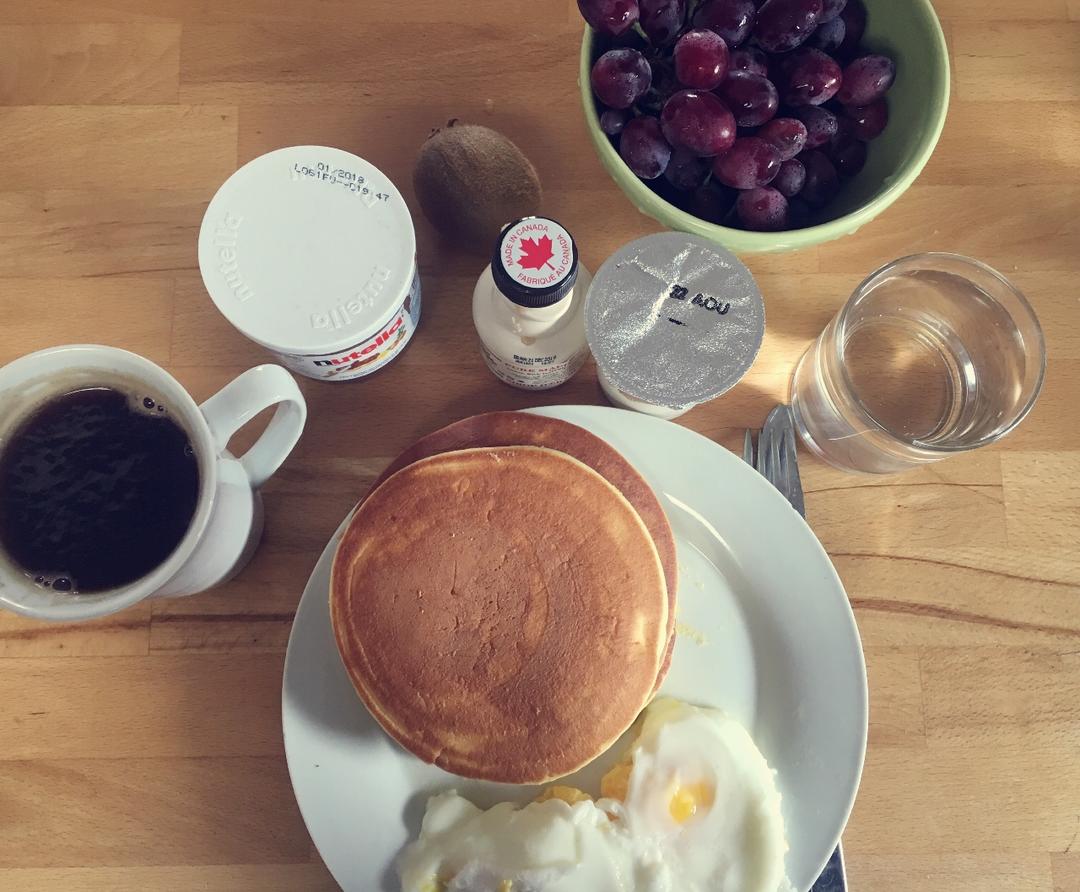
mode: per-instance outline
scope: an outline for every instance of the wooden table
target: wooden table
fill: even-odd
[[[1037,410],[1005,444],[902,477],[867,480],[837,473],[804,456],[808,516],[847,585],[865,643],[871,690],[870,745],[859,799],[845,837],[852,890],[942,892],[1080,891],[1080,248],[1080,0],[938,0],[954,59],[955,97],[944,139],[924,175],[899,203],[857,235],[818,250],[750,260],[768,300],[770,328],[762,354],[746,381],[724,399],[688,414],[683,423],[732,447],[785,395],[792,364],[866,272],[891,259],[923,249],[977,256],[1011,276],[1029,295],[1045,325],[1051,359],[1048,383]],[[233,332],[207,300],[196,266],[195,239],[206,202],[237,165],[278,146],[317,142],[355,150],[390,174],[411,202],[411,159],[429,131],[453,116],[502,129],[532,157],[546,186],[545,209],[574,231],[591,269],[626,241],[657,228],[634,210],[603,172],[587,140],[576,97],[577,11],[568,0],[395,0],[0,0],[0,362],[51,344],[92,341],[127,347],[168,367],[200,400],[267,355]],[[303,826],[289,785],[280,732],[280,681],[287,634],[304,583],[328,536],[385,462],[419,434],[474,412],[544,403],[603,403],[591,366],[563,389],[537,398],[498,385],[481,364],[470,319],[470,292],[484,261],[444,247],[418,215],[425,307],[421,332],[400,360],[368,381],[337,385],[302,382],[312,412],[301,446],[266,490],[267,534],[255,562],[234,582],[205,596],[149,605],[78,627],[45,625],[0,615],[0,888],[7,890],[283,890],[334,889]]]

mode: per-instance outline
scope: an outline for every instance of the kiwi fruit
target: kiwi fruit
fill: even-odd
[[[489,255],[502,228],[515,219],[538,214],[541,202],[541,186],[535,168],[515,144],[495,130],[479,125],[459,123],[454,119],[445,127],[435,131],[421,148],[414,170],[414,188],[424,215],[443,236],[457,244]]]

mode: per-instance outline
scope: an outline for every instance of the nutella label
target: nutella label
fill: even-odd
[[[573,242],[569,233],[559,224],[545,218],[527,218],[516,225],[505,234],[500,245],[499,256],[502,267],[512,280],[527,288],[544,289],[552,288],[565,280],[574,269],[574,255]]]
[[[285,354],[279,356],[282,363],[293,371],[311,377],[328,380],[341,381],[350,380],[368,375],[383,367],[397,356],[410,340],[418,324],[421,311],[421,286],[418,271],[415,276],[409,293],[401,306],[388,323],[375,334],[359,343],[332,354],[316,355]]]

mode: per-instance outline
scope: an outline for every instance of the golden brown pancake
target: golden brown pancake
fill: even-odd
[[[586,465],[559,451],[532,446],[447,452],[409,465],[382,483],[355,512],[334,556],[330,597],[332,625],[345,667],[362,700],[385,730],[416,756],[462,776],[514,783],[540,783],[572,772],[605,750],[627,729],[650,698],[665,646],[667,598],[663,571],[652,538],[637,512],[615,487]]]
[[[440,429],[418,440],[394,460],[374,482],[369,493],[390,476],[409,464],[434,455],[470,448],[512,446],[539,446],[559,450],[586,464],[614,485],[635,508],[651,534],[664,569],[669,602],[665,655],[653,689],[658,690],[668,672],[675,642],[675,633],[678,574],[675,540],[668,519],[652,488],[632,465],[616,450],[605,441],[579,426],[562,420],[523,412],[493,412],[470,417]]]

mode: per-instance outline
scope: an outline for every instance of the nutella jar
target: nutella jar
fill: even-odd
[[[720,396],[736,384],[752,366],[762,344],[765,328],[764,300],[748,268],[730,252],[705,238],[674,232],[650,235],[622,247],[599,268],[587,295],[585,314],[588,343],[596,360],[600,385],[611,402],[621,407],[667,419],[678,417],[697,405]]]
[[[366,376],[391,362],[410,340],[420,319],[421,297],[413,222],[402,197],[392,182],[373,165],[344,150],[315,146],[280,149],[253,160],[233,174],[218,191],[205,213],[199,238],[199,262],[205,286],[216,306],[237,330],[272,353],[278,362],[301,375],[322,380],[343,381]]]
[[[583,317],[584,297],[592,278],[579,262],[577,248],[570,233],[556,221],[541,217],[528,217],[507,225],[497,239],[491,264],[483,271],[473,293],[473,317],[485,363],[491,372],[504,383],[526,390],[548,390],[567,382],[581,369],[589,354]]]

